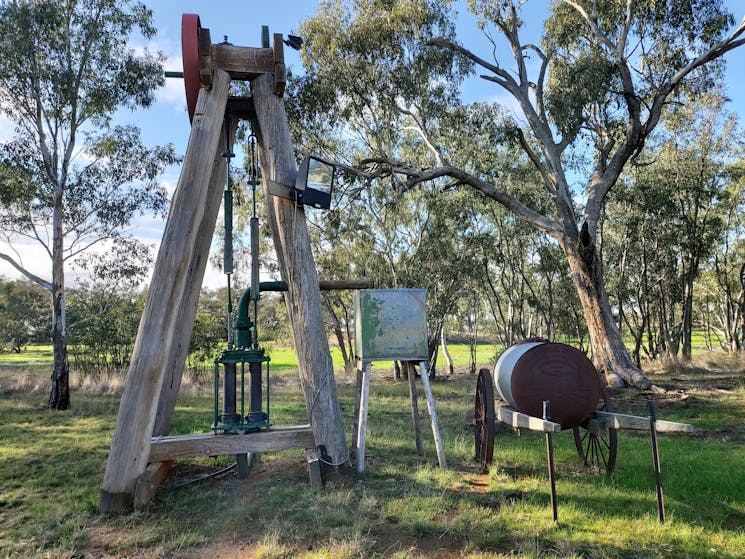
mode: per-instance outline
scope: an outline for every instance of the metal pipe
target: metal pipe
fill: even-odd
[[[665,524],[665,518],[664,497],[662,485],[659,452],[656,430],[656,413],[653,401],[649,400],[647,404],[650,427],[650,432],[653,457],[653,463],[656,485],[657,500],[659,520],[661,524]]]
[[[252,300],[257,301],[260,295],[260,289],[259,274],[260,270],[259,255],[259,219],[253,216],[250,220],[250,232],[251,254],[251,280]]]
[[[553,519],[555,523],[558,522],[558,512],[554,465],[554,457],[552,440],[552,436],[551,432],[546,432],[546,443],[548,462],[548,471],[550,484]],[[550,401],[543,401],[543,419],[547,421],[551,421],[550,408]]]
[[[252,344],[251,335],[251,331],[252,323],[250,314],[251,288],[247,288],[244,292],[241,297],[238,304],[237,313],[234,325],[235,333],[235,344],[237,348],[250,348]],[[359,280],[332,280],[319,282],[319,289],[323,291],[328,290],[365,289],[374,287],[374,283],[370,280],[364,279]],[[259,292],[283,292],[288,290],[286,283],[282,281],[268,281],[259,283]]]
[[[233,274],[233,199],[231,190],[224,190],[224,246],[224,273],[228,275]]]

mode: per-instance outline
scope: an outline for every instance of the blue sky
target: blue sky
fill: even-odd
[[[157,34],[147,47],[164,52],[168,58],[165,69],[181,71],[181,13],[197,13],[200,17],[202,26],[210,29],[213,42],[220,42],[225,34],[231,43],[246,46],[261,46],[261,25],[268,25],[271,33],[286,33],[295,31],[301,21],[314,13],[317,5],[316,0],[274,0],[270,1],[244,0],[160,0],[145,2],[153,11]],[[180,154],[185,151],[190,128],[187,114],[182,80],[169,78],[164,88],[159,91],[155,102],[149,109],[136,112],[123,111],[117,114],[117,119],[123,122],[136,124],[141,128],[144,141],[149,145],[173,143]],[[740,114],[740,122],[745,124],[745,46],[727,55],[727,93],[732,100],[730,109]],[[458,38],[471,49],[487,58],[491,55],[491,46],[476,28],[474,20],[463,6],[458,22]],[[474,77],[463,86],[464,98],[468,101],[483,100],[509,102],[508,96],[494,85]],[[539,32],[549,0],[530,0],[527,4],[526,20],[527,28],[521,38],[537,41],[537,36],[530,34]],[[134,232],[149,242],[157,244],[162,233],[163,222],[150,219],[140,219],[134,224]],[[40,258],[29,257],[26,261],[38,261],[38,266],[31,266],[41,277],[49,277],[49,260],[40,254]],[[745,14],[745,2],[741,0],[726,0],[726,4],[739,21]],[[171,193],[178,180],[179,168],[171,168],[162,178]],[[215,270],[209,270],[205,282],[211,288],[224,284],[223,276]],[[299,70],[300,62],[296,52],[286,47],[285,56],[288,64]],[[0,262],[0,274],[17,277],[4,262]],[[0,122],[0,137],[7,137],[10,131],[6,123]],[[135,47],[145,46],[143,39],[132,38]],[[29,246],[22,252],[38,250]]]

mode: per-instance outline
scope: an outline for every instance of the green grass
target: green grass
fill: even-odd
[[[407,382],[392,382],[389,364],[373,368],[365,475],[352,475],[319,491],[308,485],[302,452],[260,454],[248,480],[240,481],[233,474],[157,494],[148,510],[122,518],[104,518],[96,512],[98,496],[118,403],[117,397],[75,392],[72,410],[58,414],[44,409],[44,394],[6,393],[0,401],[0,558],[145,557],[383,558],[465,557],[472,558],[679,558],[743,557],[745,545],[745,436],[740,419],[745,413],[745,375],[742,364],[701,364],[653,375],[655,384],[675,386],[686,394],[655,395],[660,418],[690,422],[698,428],[692,436],[659,435],[668,519],[663,527],[658,522],[648,437],[620,431],[617,470],[610,476],[591,474],[579,468],[570,433],[555,435],[559,524],[552,524],[543,437],[536,434],[497,433],[494,465],[488,475],[481,475],[473,459],[472,437],[465,431],[463,414],[473,405],[474,377],[461,373],[433,384],[449,468],[438,468],[422,394],[420,408],[425,455],[417,456],[412,436]],[[306,422],[303,400],[288,361],[293,352],[272,349],[272,364],[278,381],[272,388],[272,419],[276,426]],[[176,408],[173,431],[177,433],[203,432],[211,421],[211,395],[183,393]],[[348,432],[353,422],[354,387],[343,375],[338,377],[340,405]],[[229,463],[229,457],[179,463],[180,480]],[[640,413],[646,397],[627,391],[615,398],[619,411]]]

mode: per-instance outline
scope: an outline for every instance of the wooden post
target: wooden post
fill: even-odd
[[[357,448],[357,441],[359,422],[359,417],[361,397],[361,393],[363,378],[363,365],[358,360],[355,375],[355,405],[353,414],[354,420],[352,435],[352,440],[351,447],[355,449]]]
[[[411,410],[415,441],[417,452],[419,456],[423,456],[424,452],[419,419],[418,402],[417,391],[415,381],[415,370],[412,363],[404,361],[404,372],[408,375],[408,380],[411,404]]]
[[[211,91],[204,89],[200,91],[186,154],[177,189],[174,195],[139,328],[126,380],[100,494],[100,511],[104,514],[118,514],[132,512],[134,504],[134,495],[137,479],[145,472],[150,452],[150,442],[167,362],[172,349],[179,311],[183,302],[188,268],[192,260],[199,226],[203,219],[215,153],[218,147],[229,90],[230,78],[227,73],[216,69]]]
[[[300,379],[309,418],[315,437],[320,458],[327,469],[347,465],[349,460],[349,450],[346,443],[337,394],[332,362],[324,325],[317,272],[312,253],[304,210],[291,200],[276,197],[267,194],[267,213],[282,277],[288,288],[285,298],[293,333],[293,338],[298,359]],[[287,185],[294,185],[297,172],[287,117],[282,98],[274,93],[273,77],[268,73],[252,80],[252,91],[258,126],[256,128],[263,177]]]
[[[365,451],[368,409],[369,391],[371,372],[371,366],[370,362],[363,362],[362,369],[362,382],[360,392],[360,398],[359,415],[357,424],[356,453],[356,469],[358,473],[364,473],[364,467]]]
[[[447,468],[447,464],[444,449],[443,443],[439,428],[439,424],[433,396],[428,376],[428,364],[425,360],[420,363],[420,373],[424,385],[427,402],[435,444],[439,465],[443,468]]]
[[[227,178],[227,166],[224,154],[226,150],[226,131],[224,127],[220,135],[221,139],[213,160],[210,183],[204,210],[204,215],[200,225],[187,273],[185,288],[185,295],[180,306],[176,323],[178,327],[174,334],[174,339],[168,358],[153,430],[153,436],[168,435],[171,422],[181,384],[185,363],[187,357],[202,284],[209,256],[209,252]],[[235,133],[235,123],[231,123],[229,133],[230,141],[227,149],[231,150]]]

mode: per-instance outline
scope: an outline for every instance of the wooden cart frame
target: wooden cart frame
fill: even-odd
[[[690,433],[694,430],[693,425],[662,420],[657,420],[653,402],[648,401],[648,417],[615,413],[608,390],[604,386],[600,389],[602,394],[597,410],[580,424],[572,427],[576,449],[581,462],[595,471],[605,471],[608,475],[615,469],[617,454],[617,431],[625,429],[649,432],[652,445],[653,465],[656,479],[658,510],[660,522],[665,522],[664,500],[656,432],[675,433]],[[481,465],[483,473],[487,473],[493,460],[495,429],[496,422],[509,426],[517,430],[523,429],[545,433],[546,437],[548,468],[554,521],[558,520],[553,459],[552,434],[562,432],[561,424],[551,421],[549,400],[544,402],[542,418],[525,414],[506,405],[496,405],[494,395],[494,380],[489,370],[484,368],[479,371],[475,396],[474,425],[475,458]]]

